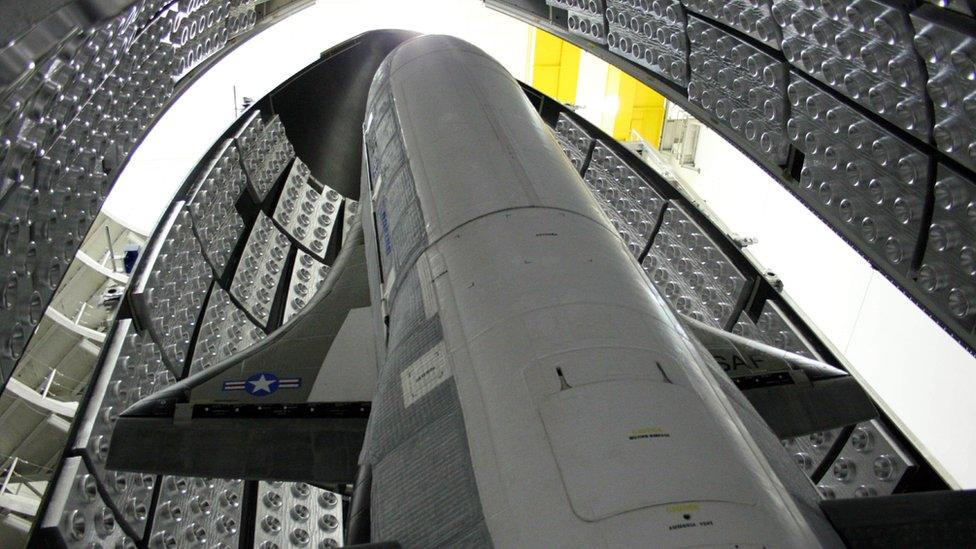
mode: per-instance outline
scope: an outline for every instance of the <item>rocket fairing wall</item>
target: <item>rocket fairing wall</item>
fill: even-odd
[[[313,293],[343,237],[343,231],[358,199],[366,93],[375,68],[390,50],[413,34],[398,32],[375,32],[350,40],[257,103],[216,142],[185,183],[153,237],[133,280],[73,432],[71,445],[42,510],[37,540],[62,539],[70,546],[125,537],[138,546],[154,540],[187,543],[199,535],[234,540],[243,548],[256,539],[276,539],[282,547],[291,540],[335,536],[331,507],[314,498],[294,502],[310,510],[308,523],[298,524],[275,503],[292,489],[228,480],[204,482],[180,477],[111,472],[104,468],[104,456],[111,443],[111,424],[127,406],[184,376],[199,371],[255,344],[302,307],[302,296]],[[736,247],[689,203],[682,203],[675,189],[624,148],[557,103],[525,88],[628,247],[670,306],[704,322],[834,363],[826,348]],[[813,482],[824,485],[823,496],[871,495],[945,486],[917,481],[912,472],[931,470],[889,425],[883,422],[859,427],[866,433],[853,436],[854,426],[785,442],[794,460]],[[323,214],[334,215],[326,253],[308,241]],[[758,383],[777,374],[731,365],[729,374],[739,382]],[[309,106],[303,88],[331,89],[343,99]],[[190,322],[188,334],[168,327],[166,316],[177,312]],[[856,460],[856,467],[840,467],[846,481],[832,480],[835,456]],[[295,218],[311,208],[315,216],[307,234],[298,234]],[[216,510],[202,523],[190,502],[203,499]],[[727,282],[716,288],[702,287],[700,278],[721,276]],[[873,462],[884,457],[883,477],[872,478]],[[174,530],[174,511],[190,521]],[[258,390],[243,380],[228,390]],[[282,162],[279,153],[289,156],[294,149],[295,161]],[[340,204],[338,212],[326,212],[328,204]],[[349,198],[336,202],[331,191]],[[335,135],[352,135],[355,139],[336,139]],[[201,276],[185,276],[189,267]],[[418,282],[406,275],[404,285]],[[94,523],[96,513],[107,520]]]
[[[640,261],[652,284],[676,312],[706,324],[813,359],[837,362],[786,303],[776,297],[776,291],[723,236],[665,181],[613,140],[590,137],[599,135],[599,131],[570,112],[543,102],[543,115],[554,124],[554,134],[568,158],[575,164],[579,145],[593,150],[587,161],[577,167],[623,241]],[[781,441],[785,448],[826,499],[894,493],[902,481],[912,478],[920,463],[884,422],[868,421],[850,426]],[[770,384],[782,372],[749,365],[745,359],[717,357],[722,368],[740,389]],[[648,215],[655,213],[652,235],[643,241],[638,234]],[[860,469],[844,466],[853,455],[861,460]]]
[[[27,345],[40,318],[106,196],[133,149],[172,100],[195,79],[193,70],[207,63],[267,26],[267,20],[258,25],[255,0],[167,2],[163,0],[86,0],[82,2],[3,2],[3,34],[0,54],[0,227],[4,250],[0,262],[4,289],[0,312],[0,377],[5,383]]]
[[[187,547],[205,540],[236,546],[243,542],[245,528],[262,539],[320,537],[333,538],[342,528],[288,523],[280,514],[280,491],[261,485],[263,523],[242,519],[242,511],[257,512],[243,502],[255,493],[255,485],[239,479],[209,479],[112,471],[105,465],[116,419],[131,404],[190,374],[201,371],[260,340],[282,322],[282,291],[294,271],[293,235],[278,227],[260,210],[259,189],[270,179],[269,190],[281,180],[286,163],[301,162],[286,152],[284,158],[275,152],[291,150],[283,128],[275,115],[264,121],[257,109],[233,138],[217,143],[181,191],[152,238],[150,247],[134,274],[127,297],[133,319],[117,319],[68,454],[83,458],[87,471],[64,470],[60,476],[83,475],[84,483],[58,479],[61,492],[52,493],[36,539],[76,546],[122,538],[127,544]],[[204,253],[207,231],[235,225],[244,218],[251,231],[232,242],[228,261],[211,264]],[[228,391],[271,392],[292,388],[288,379],[268,376],[260,387],[241,379],[239,385],[224,387]],[[92,506],[116,522],[111,528],[74,517]],[[209,199],[212,216],[193,216],[195,203]],[[222,162],[228,150],[240,152],[242,163],[231,167]],[[99,490],[77,498],[76,487],[89,482]],[[317,500],[307,486],[294,491],[299,499]],[[341,225],[338,211],[324,221]],[[308,186],[308,180],[295,175],[294,184]],[[207,196],[216,187],[231,191]],[[331,243],[318,243],[325,250]]]
[[[337,494],[301,483],[262,482],[111,471],[105,465],[116,420],[127,407],[183,378],[202,371],[259,342],[303,309],[336,257],[357,216],[357,194],[344,197],[329,185],[345,181],[336,171],[325,177],[307,167],[294,151],[323,145],[312,141],[292,147],[292,131],[303,131],[298,123],[286,128],[281,118],[315,120],[329,113],[331,101],[315,107],[285,99],[295,90],[288,81],[253,106],[221,136],[187,178],[151,238],[135,271],[73,427],[65,457],[43,502],[33,539],[35,546],[87,547],[89,543],[119,543],[119,547],[194,547],[203,540],[231,547],[255,547],[263,543],[333,546],[342,543],[344,500]],[[356,37],[329,52],[303,73],[300,86],[316,86],[338,74],[372,73],[391,47],[414,34],[382,30],[367,37]],[[240,379],[223,390],[257,395],[293,391],[313,381],[271,377],[261,380]],[[355,157],[358,172],[347,177],[358,182],[360,141],[322,146],[329,158]],[[360,129],[365,102],[365,88],[358,91]],[[294,220],[299,216],[311,217],[308,222]],[[344,92],[358,94],[351,85]],[[336,132],[344,126],[336,119]]]
[[[244,513],[234,510],[241,501],[254,503],[256,495],[281,491],[272,485],[108,472],[102,464],[115,417],[130,403],[253,344],[302,306],[341,241],[341,231],[329,236],[332,251],[317,250],[295,221],[306,203],[317,209],[331,202],[322,184],[351,199],[358,198],[365,90],[380,59],[409,34],[392,32],[354,38],[291,85],[284,85],[257,104],[258,119],[242,119],[213,147],[185,184],[153,239],[106,346],[72,435],[70,447],[45,502],[40,533],[78,547],[90,541],[147,544],[149,540],[190,542],[204,535],[245,546],[253,539],[299,540],[323,535],[311,526],[334,533],[327,506],[295,500],[317,514],[306,528],[289,522],[271,495],[264,507],[244,503]],[[5,247],[2,260],[8,275],[0,319],[0,359],[8,375],[96,210],[126,158],[158,115],[191,79],[180,78],[249,27],[250,2],[143,2],[110,14],[100,23],[68,17],[59,39],[42,48],[29,31],[0,52],[0,58],[32,60],[2,75],[3,194],[0,210]],[[727,239],[689,204],[681,204],[672,188],[610,140],[552,102],[529,90],[560,137],[572,123],[582,132],[568,139],[576,148],[574,159],[623,239],[672,306],[702,321],[831,361],[831,354]],[[869,495],[916,489],[910,471],[927,466],[892,428],[883,423],[848,428],[787,442],[799,465],[816,482],[827,483],[824,496]],[[960,195],[969,183],[966,167],[949,159],[938,169],[954,175],[937,197],[946,208],[933,214],[958,225]],[[654,66],[681,74],[680,58],[690,45],[659,32],[669,56],[654,58]],[[220,511],[174,530],[175,516],[196,517],[201,499]],[[304,84],[334,98],[311,110],[302,100]],[[854,105],[851,111],[895,136],[893,128]],[[686,29],[687,19],[653,13],[673,29]],[[720,288],[703,288],[697,274],[723,277]],[[739,105],[741,115],[755,121],[761,107]],[[928,256],[935,266],[951,253],[951,245]],[[293,153],[308,164],[308,175],[286,159]],[[853,460],[857,467],[833,467],[835,457]],[[710,245],[686,248],[688,234]],[[744,129],[761,146],[766,133]],[[355,205],[346,199],[337,213],[339,219]],[[732,374],[751,379],[768,373],[745,371]],[[186,325],[169,325],[172,314],[188,319]],[[726,124],[692,108],[706,123]],[[782,121],[774,116],[760,127],[779,127]],[[881,475],[868,475],[882,457]],[[723,63],[720,47],[709,60]],[[298,194],[288,195],[283,174]],[[605,21],[604,33],[614,32],[615,23]],[[752,146],[740,139],[735,142],[748,152]],[[748,36],[734,37],[751,48]],[[719,32],[736,33],[718,24]]]
[[[972,72],[976,57],[976,21],[970,1],[915,3],[903,0],[810,1],[778,0],[716,2],[709,0],[485,0],[486,4],[556,34],[632,74],[712,128],[755,161],[833,229],[971,352],[976,352],[976,130],[976,91]]]

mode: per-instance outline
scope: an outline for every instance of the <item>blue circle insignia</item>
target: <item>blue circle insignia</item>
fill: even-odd
[[[275,393],[279,386],[279,381],[278,377],[270,373],[258,373],[248,378],[245,383],[245,389],[247,393],[253,396],[266,396]]]

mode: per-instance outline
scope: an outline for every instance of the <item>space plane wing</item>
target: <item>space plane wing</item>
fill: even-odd
[[[327,279],[312,301],[294,319],[260,343],[135,404],[118,418],[108,459],[109,468],[224,478],[268,478],[336,483],[354,481],[376,377],[376,365],[368,307],[370,303],[361,225],[355,224]],[[247,451],[228,453],[227,448],[239,448]],[[140,443],[152,439],[154,445]]]
[[[310,480],[321,482],[353,482],[376,381],[376,357],[369,311],[370,298],[362,227],[357,224],[321,291],[294,320],[257,345],[139,402],[119,417],[108,459],[109,467],[124,470],[150,470],[183,475]],[[869,397],[849,374],[827,364],[715,328],[687,317],[681,321],[728,375],[778,437],[787,438],[847,425],[875,417],[877,413]],[[225,448],[248,448],[247,453],[227,454]],[[148,437],[159,443],[151,446],[135,443]]]
[[[786,439],[850,425],[877,417],[877,411],[870,397],[861,386],[849,373],[828,364],[719,329],[682,315],[681,321],[714,358],[777,436]]]
[[[260,343],[137,403],[118,418],[108,459],[110,468],[202,476],[311,480],[319,482],[353,482],[376,382],[377,371],[363,230],[358,222],[316,298],[295,319]],[[827,364],[718,329],[682,315],[681,320],[690,333],[716,361],[779,438],[788,438],[848,425],[876,417],[877,411],[866,393],[848,373]],[[246,453],[227,454],[225,448],[248,448]],[[148,437],[158,442],[152,446],[135,443]]]

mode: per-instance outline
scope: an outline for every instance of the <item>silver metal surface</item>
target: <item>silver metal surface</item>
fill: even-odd
[[[296,158],[289,173],[274,213],[274,219],[285,231],[319,259],[323,259],[328,249],[331,237],[339,221],[338,215],[344,197],[327,185],[323,185],[321,193],[308,183],[310,176],[309,169],[300,159]]]
[[[292,271],[283,322],[288,322],[291,318],[305,307],[321,286],[332,267],[318,261],[311,255],[299,250],[297,254],[295,263]]]
[[[665,210],[660,228],[649,251],[642,264],[651,281],[669,304],[679,313],[721,329],[727,326],[746,285],[745,277],[732,263],[703,230],[683,211],[682,207],[672,201]]]
[[[976,334],[976,186],[945,166],[939,165],[934,189],[935,197],[935,206],[921,267],[918,272],[917,282],[922,291],[934,301],[934,305],[947,311],[952,319],[964,330]]]
[[[174,204],[165,222],[169,225],[151,251],[151,256],[144,259],[145,268],[133,291],[133,302],[140,325],[147,329],[161,349],[164,361],[177,376],[182,373],[190,341],[213,278],[213,272],[205,260],[198,241],[192,230],[190,214],[184,207],[184,203],[180,201]]]
[[[145,533],[148,516],[152,507],[152,496],[156,481],[156,474],[113,471],[106,469],[105,462],[112,439],[112,430],[119,415],[128,407],[141,399],[162,389],[175,381],[175,377],[162,360],[159,348],[147,335],[139,335],[127,320],[119,324],[112,340],[81,425],[74,442],[75,450],[86,454],[92,467],[91,472],[102,484],[114,505],[123,515],[116,520],[125,521],[141,540]]]
[[[604,0],[546,0],[546,4],[552,6],[568,10],[568,17],[567,24],[570,31],[596,43],[606,44],[606,31],[603,13],[604,9]]]
[[[279,283],[283,273],[285,263],[291,248],[291,241],[274,224],[269,217],[260,213],[252,228],[248,240],[232,282],[230,293],[245,309],[261,327],[267,327]]]
[[[236,547],[239,543],[244,482],[240,480],[223,480],[163,475],[160,483],[152,529],[149,539],[149,548],[159,548]]]
[[[638,258],[647,246],[653,231],[657,225],[666,202],[656,190],[602,142],[597,142],[593,150],[591,160],[586,172],[584,179],[613,225],[633,255]]]
[[[807,3],[796,0],[774,0],[772,13],[783,32],[782,50],[787,60],[794,66],[841,93],[850,100],[868,109],[922,140],[929,140],[932,122],[926,108],[925,72],[921,60],[912,45],[913,31],[905,3],[886,0],[859,0],[855,2],[825,2]]]
[[[228,139],[217,156],[207,168],[190,194],[187,205],[191,215],[195,232],[200,241],[204,254],[218,276],[222,274],[229,258],[245,228],[244,222],[234,207],[246,185],[246,179],[242,170],[237,149],[232,141]]]
[[[359,202],[350,198],[344,198],[342,239],[344,243],[351,233],[354,225],[359,219],[360,207]]]
[[[825,217],[843,234],[888,263],[890,271],[908,276],[912,257],[921,233],[922,212],[929,183],[928,156],[815,86],[794,72],[790,78],[789,97],[792,107],[788,130],[792,143],[806,155],[797,186],[793,190],[805,204]]]
[[[84,463],[81,457],[69,457],[65,461],[59,476],[54,481],[51,498],[45,515],[41,520],[39,526],[45,538],[52,546],[56,544],[73,549],[87,549],[98,546],[125,549],[134,549],[137,545],[127,537],[117,522],[114,514],[98,492],[96,479]]]
[[[135,39],[138,11],[131,10],[63,43],[58,55],[36,60],[29,73],[8,90],[0,90],[6,104],[0,111],[0,163],[0,193],[5,197],[0,210],[0,235],[7,244],[0,265],[9,293],[0,315],[0,368],[7,376],[16,362],[108,192],[109,174],[117,168],[150,120],[171,94],[171,85],[166,75],[166,48],[158,43],[163,25],[151,24]]]
[[[712,0],[681,0],[689,10],[722,23],[740,31],[773,48],[780,49],[782,34],[781,30],[772,16],[771,9],[775,0],[730,0],[723,2]]]
[[[917,240],[925,235],[918,216],[928,219],[933,171],[954,170],[967,187],[976,188],[976,120],[972,117],[976,24],[972,17],[974,3],[966,0],[927,0],[926,4],[901,0],[811,1],[800,0],[744,1],[685,0],[690,15],[682,19],[668,0],[607,0],[611,47],[604,49],[580,37],[567,25],[565,13],[502,0],[485,0],[486,5],[550,32],[630,74],[717,131],[793,193],[952,336],[974,352],[976,339],[967,310],[976,305],[971,296],[953,295],[953,305],[967,319],[963,322],[948,308],[942,290],[923,290],[916,282],[923,247]],[[676,25],[675,34],[693,40],[689,61],[692,81],[684,89],[663,71],[635,59],[630,42],[620,47],[615,32],[623,33],[632,12],[647,16],[647,11]],[[829,119],[817,118],[816,147],[797,141],[797,123],[808,109],[783,87],[793,81],[806,81],[830,111]],[[880,144],[880,154],[896,159],[882,163],[874,161],[873,141],[880,136],[890,137]],[[769,21],[770,15],[782,34],[781,51],[776,50]],[[832,204],[824,208],[819,189],[807,191],[811,180],[829,185],[822,193]],[[905,232],[911,243],[899,237],[885,244],[892,232]],[[784,116],[792,116],[787,122],[786,142],[781,136]],[[772,73],[757,61],[773,59]],[[637,28],[652,21],[632,18]],[[874,202],[861,203],[859,212],[852,205],[863,198]],[[708,46],[708,56],[696,55]],[[844,211],[832,211],[842,202]]]
[[[245,313],[234,304],[228,293],[219,287],[214,287],[209,298],[202,322],[199,327],[189,372],[192,375],[218,363],[227,358],[253,345],[268,336],[265,332],[251,321]]]
[[[819,360],[820,358],[812,347],[793,325],[775,302],[767,300],[764,304],[757,321],[753,322],[744,310],[740,315],[739,319],[733,327],[732,332],[747,338],[763,342],[778,348],[797,354]]]
[[[973,65],[976,60],[976,23],[973,19],[936,9],[932,6],[925,6],[911,14],[911,22],[916,32],[914,39],[915,48],[925,62],[926,86],[934,108],[933,137],[938,148],[971,169],[976,169],[976,85],[973,74]]]
[[[677,0],[662,0],[637,2],[630,0],[607,0],[606,14],[609,26],[607,41],[610,51],[639,64],[683,87],[688,84],[688,68],[686,60],[688,55],[688,39],[685,33],[686,19],[685,7]]]
[[[879,422],[873,421],[858,424],[831,467],[818,484],[818,488],[825,499],[859,497],[868,497],[891,494],[903,476],[915,467],[914,463]]]
[[[173,73],[173,79],[178,80],[191,71],[215,52],[224,47],[229,39],[244,32],[253,27],[257,19],[255,10],[256,0],[212,0],[205,2],[179,2],[174,4],[164,16],[171,22],[171,30],[165,40],[174,46],[178,58]]]
[[[272,482],[262,481],[258,483],[257,508],[255,518],[254,547],[262,549],[300,547],[323,549],[342,546],[343,537],[342,502],[338,494],[300,482]]]
[[[837,438],[843,435],[843,429],[835,429],[833,430],[814,433],[807,436],[783,440],[782,444],[791,455],[795,463],[810,478],[821,466],[836,443],[838,443]]]
[[[0,145],[0,237],[10,245],[0,262],[11,306],[0,309],[0,374],[7,378],[33,333],[41,311],[46,306],[121,168],[154,120],[188,81],[186,71],[241,41],[254,26],[257,14],[253,0],[170,2],[163,0],[106,0],[16,1],[4,2],[0,31],[6,33],[0,41]],[[264,12],[268,21],[282,8],[277,7]]]
[[[593,142],[593,138],[589,136],[585,130],[564,114],[562,112],[555,127],[555,135],[564,153],[569,159],[574,168],[578,171],[582,171],[585,161],[588,156]]]
[[[237,138],[242,155],[243,164],[249,183],[259,202],[263,201],[287,165],[295,155],[294,149],[285,134],[285,130],[278,116],[274,115],[261,127],[258,118],[261,113],[255,112],[252,118],[242,128]]]
[[[786,98],[787,74],[786,65],[747,42],[692,15],[688,20],[688,36],[692,46],[689,61],[691,79],[688,85],[688,97],[718,118],[723,123],[745,137],[760,153],[769,156],[776,164],[785,165],[790,144],[786,136],[787,108]]]

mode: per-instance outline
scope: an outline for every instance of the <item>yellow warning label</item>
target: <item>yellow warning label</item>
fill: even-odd
[[[644,427],[646,428],[635,429],[630,432],[628,436],[628,440],[633,440],[655,438],[669,437],[670,433],[659,427]]]
[[[660,434],[664,433],[664,429],[657,427],[649,427],[645,428],[637,429],[631,431],[630,436],[638,436],[654,434]]]
[[[681,504],[668,505],[665,510],[670,513],[686,513],[697,512],[700,508],[699,504],[695,503],[685,503]]]

